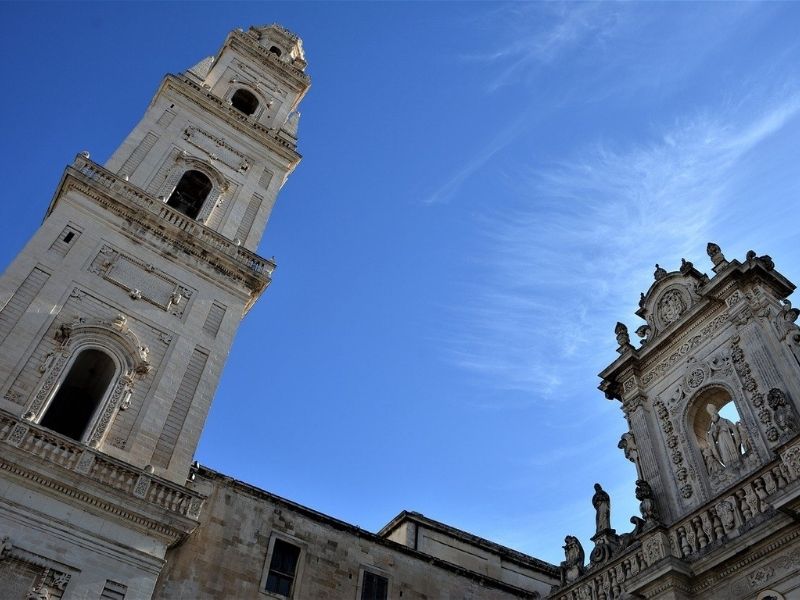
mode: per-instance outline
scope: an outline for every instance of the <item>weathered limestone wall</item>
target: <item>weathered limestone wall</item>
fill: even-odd
[[[419,551],[475,572],[524,589],[535,590],[544,597],[548,594],[552,586],[558,583],[558,574],[557,567],[493,542],[428,518],[421,514],[412,512],[403,512],[385,527],[378,535]]]
[[[277,535],[302,548],[292,599],[358,599],[361,575],[364,568],[389,579],[389,598],[408,600],[536,598],[536,594],[460,568],[290,502],[204,469],[197,477],[196,488],[209,496],[200,519],[202,524],[188,540],[167,554],[167,564],[158,582],[155,595],[159,599],[213,598],[235,598],[240,599],[274,597],[263,591],[267,556],[271,538]]]

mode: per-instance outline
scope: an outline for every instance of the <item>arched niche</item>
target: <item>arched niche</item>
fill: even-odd
[[[689,402],[686,417],[687,433],[694,443],[695,454],[700,470],[704,467],[712,486],[716,487],[731,480],[750,466],[750,460],[753,455],[752,441],[747,427],[735,400],[732,390],[726,385],[716,383],[699,389]]]
[[[119,315],[112,321],[88,321],[79,319],[59,327],[55,335],[56,349],[48,354],[42,366],[43,377],[25,412],[25,418],[92,446],[99,446],[117,410],[127,408],[135,385],[150,372],[149,350],[129,328],[126,317]],[[68,413],[69,402],[75,402],[79,393],[90,394],[89,405],[82,407],[82,415],[76,415],[74,422],[64,423],[58,420]]]

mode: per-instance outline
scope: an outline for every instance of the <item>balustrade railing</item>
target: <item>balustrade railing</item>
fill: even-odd
[[[122,177],[117,176],[84,156],[78,155],[73,164],[73,168],[85,177],[107,189],[115,192],[129,202],[154,214],[165,221],[195,237],[201,243],[219,251],[255,273],[271,278],[276,263],[268,259],[264,259],[176,210],[125,181]]]
[[[764,467],[727,491],[714,502],[709,503],[666,529],[660,527],[642,533],[636,541],[606,563],[588,567],[581,577],[551,595],[555,600],[613,600],[620,597],[624,583],[646,568],[669,556],[679,559],[692,560],[736,537],[742,532],[764,520],[772,509],[771,500],[781,496],[782,491],[800,478],[800,470],[796,473],[789,469],[783,461],[779,459]]]
[[[169,482],[114,458],[97,452],[85,445],[23,420],[19,420],[9,415],[0,415],[0,438],[20,450],[47,462],[84,475],[90,480],[128,495],[137,497],[156,507],[178,515],[197,519],[204,497],[189,489]]]

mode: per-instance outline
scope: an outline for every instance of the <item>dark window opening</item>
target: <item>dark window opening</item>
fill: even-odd
[[[73,238],[75,234],[73,234],[75,233],[70,231],[64,236],[63,240],[65,243],[69,243]]]
[[[266,591],[281,595],[288,597],[291,595],[297,565],[300,552],[300,548],[276,538],[273,549],[266,585]]]
[[[361,596],[361,600],[387,600],[388,596],[388,579],[374,573],[368,571],[364,571]]]
[[[108,388],[115,373],[115,364],[105,352],[93,349],[86,349],[79,354],[52,400],[40,423],[44,427],[76,440],[81,440]]]
[[[195,170],[189,170],[183,174],[175,189],[168,200],[166,204],[193,219],[197,217],[204,202],[212,189],[212,184],[209,178],[204,174]]]
[[[277,56],[281,56],[282,52],[281,49],[274,45],[270,47],[269,51]]]
[[[252,115],[258,107],[259,103],[255,95],[244,89],[238,89],[231,98],[232,106],[246,115]]]

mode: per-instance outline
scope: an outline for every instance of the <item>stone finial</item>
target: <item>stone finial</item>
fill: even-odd
[[[679,270],[684,275],[690,272],[693,268],[693,263],[690,261],[688,261],[683,258],[681,258],[681,265]]]
[[[631,349],[633,349],[627,327],[620,322],[616,322],[615,331],[616,339],[619,345],[617,351],[622,354]]]
[[[708,255],[711,259],[713,264],[713,271],[716,273],[723,269],[729,264],[719,246],[713,242],[709,242],[706,250]]]
[[[667,271],[659,266],[659,264],[655,264],[654,278],[657,282],[667,276]]]
[[[639,307],[642,308],[644,307],[646,298],[644,293],[642,291],[640,294],[639,305]]]

